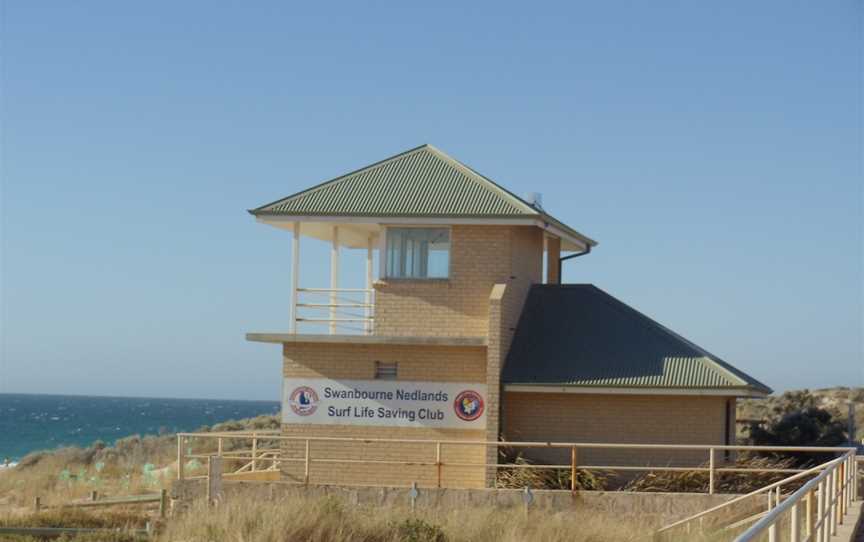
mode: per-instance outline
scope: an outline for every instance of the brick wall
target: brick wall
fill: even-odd
[[[398,279],[376,283],[375,334],[397,336],[485,336],[488,331],[489,297],[493,284],[518,284],[524,287],[542,281],[542,232],[539,228],[527,226],[474,226],[454,225],[451,230],[450,279],[420,280]]]
[[[542,278],[542,232],[538,229],[519,228],[511,230],[511,266],[513,273],[511,280],[504,284],[499,284],[494,287],[489,298],[488,315],[486,379],[487,383],[487,420],[486,441],[499,441],[501,405],[501,374],[527,295],[532,284],[539,283]],[[489,446],[486,453],[486,463],[497,463],[498,448]],[[489,468],[486,474],[488,484],[494,481],[497,469]]]
[[[398,362],[398,379],[407,381],[472,382],[482,383],[486,381],[486,347],[411,346],[342,344],[291,343],[283,345],[283,374],[287,377],[297,377],[370,380],[374,378],[375,361]],[[437,468],[431,465],[408,465],[357,463],[318,463],[312,462],[310,472],[310,483],[327,484],[407,486],[414,482],[423,487],[431,487],[437,484]],[[486,436],[484,429],[474,430],[340,425],[282,424],[282,435],[299,437],[312,436],[425,440],[452,440],[484,441]],[[310,444],[313,459],[356,461],[366,459],[435,463],[436,446],[426,443],[358,443],[317,441]],[[484,487],[484,468],[451,466],[442,469],[442,485],[446,487]],[[288,480],[303,481],[304,475],[305,441],[283,443],[283,474]],[[454,463],[482,463],[485,457],[483,445],[442,445],[442,461]]]
[[[283,434],[298,436],[347,436],[351,437],[492,441],[498,440],[500,408],[500,374],[530,285],[542,282],[543,233],[539,228],[518,226],[453,226],[451,233],[451,274],[447,280],[395,280],[376,285],[375,335],[408,336],[487,336],[488,347],[460,348],[453,347],[294,343],[284,345],[284,376],[344,379],[374,379],[375,361],[399,363],[399,380],[481,382],[487,384],[486,429],[478,431],[294,424],[283,426]],[[353,464],[349,469],[339,463],[313,463],[309,478],[312,483],[407,485],[414,481],[427,486],[436,483],[436,467]],[[435,460],[435,446],[409,443],[404,444],[313,442],[312,457],[354,460],[368,458],[429,462]],[[495,469],[447,466],[442,470],[443,485],[453,487],[482,487],[494,481]],[[442,462],[494,463],[498,458],[495,447],[446,445],[442,449]],[[305,444],[299,441],[283,447],[287,462],[282,472],[290,479],[303,479]]]
[[[656,444],[726,444],[726,415],[729,398],[712,396],[555,394],[504,392],[503,433],[507,440],[522,441],[594,442]],[[708,452],[597,450],[579,450],[579,462],[583,464],[606,465],[696,465],[708,461]],[[569,464],[569,450],[534,450],[524,454],[541,462]],[[734,410],[732,416],[730,425],[734,428]]]

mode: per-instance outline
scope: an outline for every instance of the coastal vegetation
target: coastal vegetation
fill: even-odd
[[[22,458],[15,468],[0,472],[0,512],[5,508],[30,508],[35,497],[39,497],[48,506],[86,497],[94,491],[103,496],[111,496],[150,493],[169,487],[176,475],[177,440],[175,434],[159,435],[135,435],[120,439],[110,446],[98,441],[86,448],[66,447],[50,451],[33,452]],[[201,432],[214,431],[269,430],[280,427],[277,416],[259,416],[243,420],[231,421],[197,429]],[[185,465],[191,474],[204,467],[194,460]]]

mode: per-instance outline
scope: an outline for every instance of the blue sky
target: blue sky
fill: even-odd
[[[276,399],[279,391],[279,347],[244,342],[244,332],[285,330],[288,318],[290,234],[255,223],[245,210],[422,143],[431,143],[518,193],[540,191],[547,210],[601,243],[591,255],[565,264],[565,281],[594,283],[777,389],[864,384],[862,349],[862,4],[858,2],[570,2],[558,4],[454,3],[2,2],[2,133],[0,163],[2,210],[2,348],[0,392]],[[310,242],[304,245],[304,277],[327,276],[326,251]],[[362,277],[361,262],[342,264],[345,282]]]

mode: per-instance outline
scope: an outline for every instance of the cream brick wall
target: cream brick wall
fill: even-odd
[[[665,444],[727,444],[726,414],[731,398],[712,396],[611,395],[526,393],[504,392],[503,435],[509,440],[519,441],[599,442],[614,443]],[[644,451],[598,450],[579,450],[579,462],[583,464],[604,465],[662,465],[679,464],[685,466],[708,462],[707,452]],[[525,454],[542,462],[569,464],[569,451],[535,450]],[[729,424],[734,429],[734,410]]]
[[[346,379],[374,379],[375,361],[398,362],[398,379],[407,381],[470,382],[486,382],[486,347],[413,346],[303,343],[283,345],[283,375],[287,377]],[[330,462],[318,463],[312,462],[310,472],[310,484],[331,484],[407,486],[414,482],[423,487],[433,487],[437,482],[436,466]],[[282,424],[282,435],[304,437],[308,436],[426,440],[453,440],[484,441],[486,435],[483,429],[471,430],[340,425]],[[312,459],[359,461],[364,460],[435,463],[436,451],[434,444],[404,443],[358,443],[317,441],[310,444]],[[442,469],[442,486],[447,487],[484,487],[484,468],[450,466]],[[305,442],[300,440],[283,444],[283,475],[290,480],[302,482],[304,475]],[[484,459],[484,446],[442,445],[442,461],[457,463],[482,463]]]
[[[399,380],[483,382],[487,384],[486,429],[477,431],[374,427],[368,426],[283,425],[283,434],[295,436],[336,436],[448,440],[498,441],[500,410],[500,374],[530,285],[542,282],[543,233],[539,228],[519,226],[453,226],[451,233],[451,274],[447,280],[395,280],[376,285],[375,334],[380,335],[403,336],[487,336],[488,347],[472,348],[335,344],[284,344],[284,375],[295,377],[357,379],[374,379],[375,361],[399,362]],[[390,485],[408,485],[413,481],[428,486],[436,482],[436,467],[362,464],[313,463],[309,478],[312,483],[336,483]],[[312,457],[331,459],[389,458],[400,461],[433,462],[436,448],[430,444],[333,443],[313,442]],[[480,487],[493,484],[495,469],[445,466],[442,473],[444,487]],[[496,447],[445,445],[442,449],[442,462],[494,463],[497,459]],[[284,446],[287,461],[283,473],[290,479],[303,478],[304,444],[300,441]],[[496,284],[498,295],[490,297]]]
[[[397,336],[484,336],[488,333],[489,295],[494,284],[517,284],[525,286],[542,281],[542,232],[539,228],[526,226],[472,226],[456,225],[451,230],[450,278],[438,280],[386,280],[376,285],[375,334]]]

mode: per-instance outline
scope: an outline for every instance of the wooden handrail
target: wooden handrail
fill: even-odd
[[[311,437],[284,435],[276,433],[267,436],[265,440],[308,441],[334,441],[368,443],[401,443],[434,444],[439,442],[443,445],[518,447],[536,447],[569,448],[575,446],[581,449],[598,448],[612,449],[657,450],[701,450],[708,451],[709,449],[735,451],[800,452],[828,452],[843,453],[856,450],[851,447],[785,446],[714,445],[710,444],[654,444],[544,441],[504,441],[458,440],[410,439],[369,438],[353,437],[325,437],[321,436]],[[219,437],[251,438],[253,432],[209,432],[207,433],[178,433],[178,436],[205,439]],[[264,435],[264,431],[254,431],[258,436]]]

